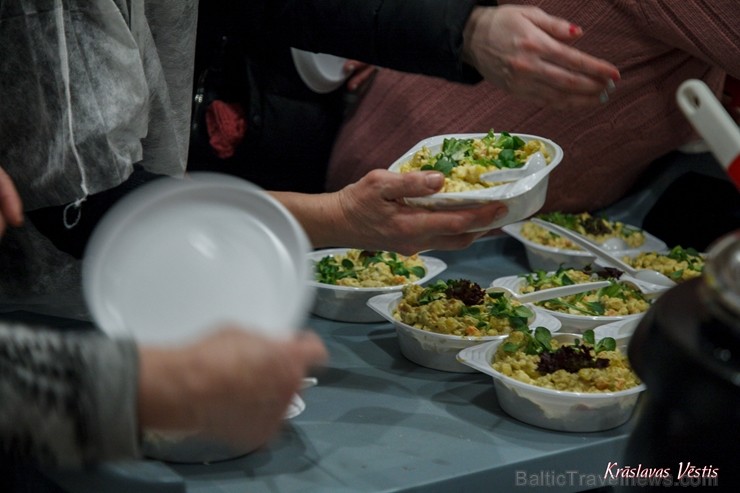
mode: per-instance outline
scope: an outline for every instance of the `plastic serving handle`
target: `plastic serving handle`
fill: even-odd
[[[712,92],[704,82],[696,79],[689,79],[681,84],[678,89],[676,95],[678,105],[694,128],[704,139],[712,153],[727,172],[738,189],[740,189],[740,129]]]

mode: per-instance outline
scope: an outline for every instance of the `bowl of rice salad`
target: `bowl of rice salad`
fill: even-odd
[[[406,256],[389,251],[371,251],[347,248],[320,249],[308,254],[308,258],[312,265],[313,277],[308,282],[317,291],[312,311],[315,315],[332,320],[361,323],[380,322],[384,318],[367,306],[367,301],[374,296],[385,293],[400,292],[405,284],[423,284],[435,277],[446,269],[446,263],[438,258],[425,255]]]
[[[676,246],[665,252],[647,251],[629,254],[622,257],[622,260],[633,267],[639,269],[650,269],[661,273],[677,283],[681,283],[702,275],[706,258],[706,255],[692,248],[684,248],[680,246]],[[598,266],[600,261],[596,261]]]
[[[438,280],[425,286],[407,285],[401,292],[375,296],[368,301],[368,305],[395,326],[401,353],[409,360],[419,365],[441,371],[467,373],[475,371],[457,361],[457,354],[461,349],[494,340],[502,339],[515,330],[528,327],[543,326],[552,332],[558,331],[561,324],[556,318],[529,305],[524,305],[500,293],[487,293],[476,283],[463,279]]]
[[[583,334],[549,333],[544,327],[528,331],[518,331],[503,339],[464,349],[457,356],[461,363],[492,377],[498,403],[506,413],[522,422],[548,429],[569,432],[592,432],[610,429],[621,425],[630,419],[641,394],[646,388],[631,368],[627,356],[627,347],[631,336],[617,337],[601,337],[590,331]]]
[[[536,271],[522,275],[501,277],[493,281],[492,286],[504,287],[523,294],[544,289],[579,283],[608,280],[612,283],[608,287],[535,303],[535,306],[558,319],[561,323],[565,332],[579,333],[612,322],[641,318],[650,307],[652,303],[636,286],[619,280],[619,271],[604,269],[570,269],[562,268],[555,271]]]
[[[439,135],[422,140],[389,166],[389,170],[400,173],[429,170],[441,171],[445,176],[445,182],[440,192],[427,196],[404,199],[410,205],[432,209],[456,209],[478,206],[485,203],[500,201],[508,207],[508,213],[484,229],[492,229],[521,220],[537,212],[545,201],[549,174],[562,162],[563,152],[561,147],[549,139],[535,135],[504,132],[496,133],[491,129],[488,133],[454,134]],[[490,171],[522,169],[525,176],[511,182],[493,182],[480,180],[481,175]],[[545,166],[541,168],[529,165],[536,158],[545,160]]]
[[[665,251],[667,247],[663,241],[640,228],[605,217],[595,216],[588,212],[574,213],[553,212],[538,214],[535,217],[570,229],[611,250],[615,256],[633,255],[645,251]],[[529,267],[533,270],[555,270],[560,267],[583,268],[595,262],[595,257],[568,240],[530,221],[524,221],[506,225],[502,228],[504,232],[516,239],[524,245]],[[614,240],[620,248],[613,249],[609,248]]]

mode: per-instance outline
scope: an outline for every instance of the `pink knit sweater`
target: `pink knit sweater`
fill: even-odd
[[[373,168],[385,168],[422,138],[445,133],[486,132],[490,129],[540,135],[552,139],[564,148],[565,156],[561,166],[551,176],[547,202],[543,210],[583,211],[600,209],[619,199],[655,159],[693,138],[692,129],[675,103],[675,92],[680,83],[689,78],[703,79],[719,95],[726,72],[740,77],[740,2],[736,0],[534,0],[517,2],[499,2],[537,5],[550,14],[558,15],[583,27],[585,34],[574,46],[610,61],[619,68],[622,78],[607,104],[592,109],[554,110],[513,97],[485,82],[470,87],[432,78],[381,70],[357,111],[340,132],[331,160],[327,186],[331,191],[355,181]]]

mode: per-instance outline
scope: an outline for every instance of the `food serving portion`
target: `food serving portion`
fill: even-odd
[[[605,430],[621,425],[630,418],[640,393],[646,388],[630,367],[626,354],[629,337],[616,339],[609,337],[597,339],[591,329],[582,334],[552,334],[545,328],[538,327],[532,330],[516,331],[504,339],[462,350],[458,356],[460,362],[493,377],[498,401],[503,410],[515,418],[533,425],[560,431],[587,432]]]
[[[395,318],[413,327],[424,330],[438,333],[462,336],[498,336],[507,334],[518,328],[526,327],[535,315],[531,308],[516,301],[502,293],[488,293],[476,283],[463,279],[442,281],[441,279],[426,287],[415,285],[406,286],[403,290],[403,295],[393,314]]]
[[[537,305],[550,310],[576,315],[603,316],[621,316],[645,313],[651,304],[638,288],[627,283],[619,282],[619,273],[608,269],[596,271],[590,270],[560,269],[552,273],[537,272],[531,273],[523,276],[525,282],[519,291],[526,293],[570,284],[592,282],[600,280],[607,280],[611,282],[610,286],[560,298],[538,302]]]
[[[608,268],[596,270],[590,268],[580,269],[569,269],[561,268],[553,272],[537,271],[517,276],[509,276],[497,279],[493,282],[492,286],[506,287],[516,292],[525,293],[574,284],[606,280],[610,282],[609,286],[595,290],[538,302],[534,304],[559,319],[564,327],[568,330],[580,332],[607,323],[627,318],[639,318],[651,307],[651,301],[635,285],[620,280],[621,272],[615,269]]]
[[[384,321],[383,317],[367,306],[367,301],[374,296],[390,292],[400,292],[403,286],[410,283],[426,283],[446,269],[445,262],[437,258],[425,255],[404,256],[393,252],[383,251],[370,251],[346,248],[332,248],[319,250],[309,253],[308,258],[313,276],[309,283],[317,291],[312,313],[324,318],[347,322],[373,322]]]
[[[668,250],[665,242],[638,227],[603,217],[594,216],[587,212],[572,214],[556,212],[545,214],[536,214],[535,217],[569,229],[586,237],[617,256],[632,255],[646,251],[663,252]],[[596,259],[593,254],[582,249],[569,240],[538,225],[531,221],[522,221],[503,226],[503,231],[523,244],[529,265],[532,270],[554,270],[560,267],[582,268],[594,263]]]
[[[417,364],[442,371],[467,372],[473,371],[455,359],[460,349],[485,342],[500,339],[515,330],[537,325],[546,327],[553,332],[559,330],[561,324],[555,317],[514,300],[502,293],[488,294],[477,284],[465,279],[456,279],[436,282],[425,288],[417,285],[406,285],[401,292],[373,297],[368,301],[368,305],[396,328],[402,354]]]
[[[593,216],[587,212],[576,214],[557,212],[537,214],[537,218],[562,226],[578,233],[599,244],[603,244],[610,240],[620,240],[624,243],[618,243],[621,250],[641,247],[645,242],[645,234],[641,229],[633,226],[627,225],[620,221],[613,221],[606,218]],[[572,250],[583,250],[578,246],[569,240],[538,225],[528,221],[521,226],[521,236],[535,243],[556,248]]]
[[[540,152],[549,164],[552,160],[552,154],[543,141],[535,138],[526,141],[519,136],[504,132],[496,135],[492,129],[482,137],[444,137],[440,148],[435,150],[425,144],[398,168],[401,173],[424,170],[433,170],[442,172],[445,176],[445,182],[441,192],[461,192],[488,188],[496,184],[481,180],[481,174],[497,169],[511,169],[522,168],[534,153]]]
[[[419,255],[406,256],[393,252],[350,249],[344,252],[326,255],[315,264],[315,276],[318,283],[357,287],[377,287],[396,286],[418,281],[426,276],[426,268],[424,262]]]
[[[498,134],[491,131],[487,133],[469,134],[448,134],[431,137],[421,141],[390,165],[389,170],[400,173],[423,170],[438,170],[446,175],[443,191],[423,197],[409,197],[404,200],[410,205],[436,210],[468,208],[498,200],[507,206],[508,213],[480,230],[486,230],[503,226],[530,216],[541,208],[545,200],[549,174],[561,163],[563,156],[563,149],[552,141],[543,137],[526,134],[502,132]],[[494,176],[498,173],[509,176],[497,182],[489,173]],[[510,173],[515,173],[516,177],[512,178]]]
[[[705,261],[705,256],[692,248],[684,248],[677,246],[665,253],[657,252],[642,252],[632,256],[626,256],[622,259],[629,265],[639,269],[649,269],[657,271],[665,275],[677,283],[683,282],[700,276],[703,272]]]
[[[573,342],[566,343],[552,338],[552,334],[545,328],[539,327],[532,331],[516,331],[509,335],[497,349],[492,365],[495,370],[507,376],[529,384],[551,389],[573,392],[612,392],[624,390],[637,386],[640,382],[632,370],[626,356],[616,349],[615,338],[605,337],[596,342],[593,329],[583,332],[583,339],[576,338]]]

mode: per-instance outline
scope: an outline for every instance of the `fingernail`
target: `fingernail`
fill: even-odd
[[[351,63],[345,67],[345,69],[347,72],[351,72],[355,70],[355,65]]]
[[[610,93],[614,92],[616,89],[616,85],[614,81],[610,79],[607,84],[607,92]]]
[[[605,103],[609,101],[609,96],[606,90],[602,91],[599,98],[601,103]]]
[[[574,24],[570,24],[569,29],[569,34],[572,36],[577,35],[581,28]]]
[[[426,181],[426,185],[430,188],[437,190],[443,185],[444,181],[444,176],[442,173],[434,172],[432,173],[428,173],[425,179]]]

